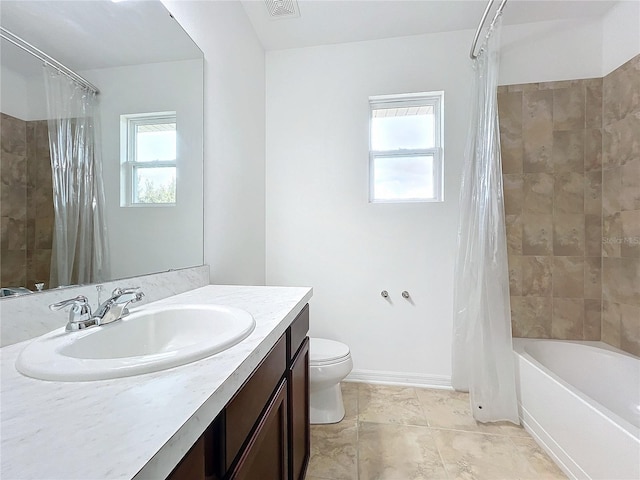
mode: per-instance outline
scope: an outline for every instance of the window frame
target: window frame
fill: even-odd
[[[121,130],[120,134],[121,150],[121,175],[120,179],[121,201],[121,207],[171,207],[176,206],[178,198],[177,178],[178,148],[176,140],[176,158],[172,160],[137,161],[137,132],[136,127],[143,125],[153,125],[171,123],[176,123],[176,137],[177,135],[177,114],[175,111],[157,112],[121,115]],[[176,171],[176,189],[174,202],[160,203],[144,203],[135,201],[136,183],[136,177],[135,173],[138,168],[162,168],[165,167],[174,167]]]
[[[444,201],[444,150],[443,146],[444,124],[444,91],[373,96],[369,97],[369,203],[431,203]],[[397,108],[422,107],[420,106],[432,106],[434,113],[434,147],[425,149],[372,150],[372,139],[373,115],[374,110]],[[434,196],[429,198],[409,198],[375,199],[375,171],[374,164],[377,157],[417,157],[419,156],[431,156],[433,160],[433,176]]]

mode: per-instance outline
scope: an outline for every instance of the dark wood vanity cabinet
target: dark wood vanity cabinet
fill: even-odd
[[[309,324],[309,308],[307,304],[284,334],[170,475],[167,480],[304,480],[310,453],[309,394],[309,341],[307,335]]]
[[[231,480],[256,480],[260,479],[271,480],[288,479],[288,472],[287,395],[287,383],[284,379],[276,392],[275,396],[269,404],[250,440],[232,471],[227,477]]]
[[[310,453],[309,380],[309,340],[307,336],[309,324],[309,312],[307,304],[287,333],[289,340],[289,360],[287,373],[288,389],[288,403],[289,407],[288,418],[289,450],[288,454],[289,460],[289,480],[304,480]]]

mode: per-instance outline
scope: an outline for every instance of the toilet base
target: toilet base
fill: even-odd
[[[338,383],[330,387],[318,390],[312,390],[310,393],[310,424],[327,424],[338,423],[344,418],[345,414],[340,383]]]

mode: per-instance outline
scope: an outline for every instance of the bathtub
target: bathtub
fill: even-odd
[[[640,479],[640,359],[600,342],[578,342],[513,338],[513,343],[516,360],[517,391],[522,425],[550,455],[570,478],[611,480]]]

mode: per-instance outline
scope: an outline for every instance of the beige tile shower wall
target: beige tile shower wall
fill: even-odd
[[[26,122],[4,114],[0,114],[0,190],[0,212],[1,228],[0,251],[0,286],[21,286],[26,284],[26,240],[27,218],[27,167]]]
[[[53,210],[51,169],[49,157],[47,121],[33,121],[27,122],[1,113],[0,123],[1,137],[0,160],[1,194],[1,227],[0,254],[1,258],[0,281],[1,286],[25,286],[34,291],[36,282],[49,283],[49,278],[54,214]]]
[[[583,80],[515,85],[499,87],[498,94],[508,248],[513,335],[519,337],[600,340],[601,330],[602,145],[602,79]]]
[[[27,144],[28,158],[27,165],[28,173],[27,198],[27,287],[33,290],[35,283],[44,282],[47,289],[49,287],[50,270],[54,220],[52,175],[49,150],[47,120],[27,122]]]
[[[602,340],[633,354],[640,355],[640,54],[605,77],[603,81],[603,238],[602,246],[603,266],[603,305]]]

